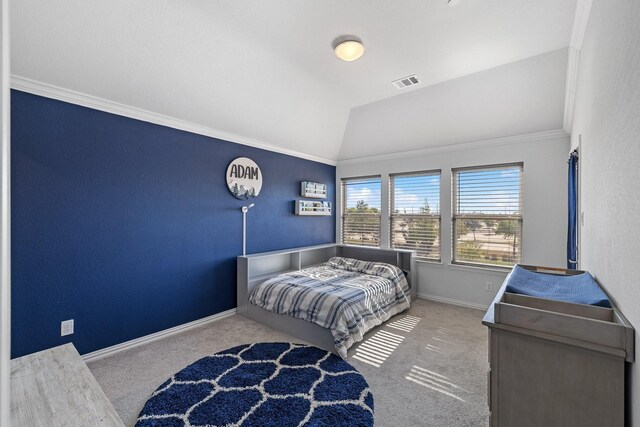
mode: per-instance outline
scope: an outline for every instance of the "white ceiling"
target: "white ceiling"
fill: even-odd
[[[419,92],[421,88],[569,46],[577,0],[462,0],[457,7],[448,7],[445,0],[277,0],[201,0],[197,1],[127,0],[15,0],[11,2],[12,74],[260,141],[273,146],[334,160],[344,156],[367,156],[381,151],[352,136],[346,122],[352,109],[404,93],[389,84],[392,80],[416,73],[424,83],[404,91]],[[364,58],[348,64],[334,57],[330,43],[341,34],[357,34],[368,47]],[[460,137],[439,138],[446,144]]]
[[[363,157],[363,146],[369,156],[424,149],[454,144],[560,129],[563,125],[568,49],[565,48],[413,91],[407,94],[386,99],[352,109],[350,115],[339,157],[343,160]]]

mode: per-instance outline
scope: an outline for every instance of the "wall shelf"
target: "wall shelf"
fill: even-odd
[[[328,185],[314,182],[303,181],[301,184],[301,196],[309,198],[323,198],[321,199],[327,198],[327,186]]]
[[[296,200],[295,205],[295,214],[303,216],[332,216],[332,205],[330,202],[318,201],[300,200]]]

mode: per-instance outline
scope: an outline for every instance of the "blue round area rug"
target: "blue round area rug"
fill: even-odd
[[[373,426],[373,396],[365,379],[355,368],[332,353],[310,346],[288,343],[253,343],[232,348],[201,359],[188,366],[163,383],[148,399],[137,420],[136,427],[163,426],[237,426],[249,427],[327,426],[336,427],[341,426],[366,427]]]

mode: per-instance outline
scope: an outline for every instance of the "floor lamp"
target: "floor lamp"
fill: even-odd
[[[246,222],[247,214],[248,210],[254,206],[253,202],[252,204],[251,204],[247,206],[243,206],[241,209],[243,216],[243,241],[242,245],[243,249],[242,254],[243,256],[246,255]]]

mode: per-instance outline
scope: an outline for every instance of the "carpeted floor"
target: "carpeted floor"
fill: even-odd
[[[369,383],[375,398],[375,425],[380,427],[415,426],[487,426],[488,412],[486,404],[487,332],[481,321],[483,315],[481,311],[418,299],[407,312],[401,313],[367,334],[364,342],[349,349],[349,362],[359,370]],[[89,367],[126,425],[133,426],[137,416],[150,394],[168,377],[200,358],[240,344],[267,341],[302,341],[239,316],[228,318],[89,363]]]

